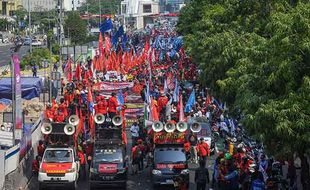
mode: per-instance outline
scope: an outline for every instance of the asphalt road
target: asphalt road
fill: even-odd
[[[152,190],[154,189],[152,183],[150,173],[151,175],[151,171],[150,167],[143,170],[143,172],[139,174],[131,175],[131,169],[129,166],[129,170],[127,184],[127,190]],[[28,186],[26,190],[38,190],[38,182],[36,177],[33,177]],[[89,180],[83,180],[85,181],[80,181],[78,184],[78,190],[89,190],[88,181]],[[129,132],[127,130],[128,143],[127,150],[127,154],[130,155],[131,140],[131,136]],[[113,186],[115,187],[109,186],[111,187],[107,186],[99,189],[112,190],[121,190],[122,188],[123,187]],[[165,190],[171,190],[175,189],[171,186],[167,186],[169,187],[162,187],[156,189]],[[56,188],[52,189],[56,190]],[[146,164],[147,163],[143,164],[146,165]]]
[[[3,66],[8,65],[10,61],[10,55],[11,57],[10,48],[14,45],[10,44],[0,44],[0,67]],[[19,51],[18,53],[20,57],[23,57],[25,55],[29,52],[29,46],[22,46]]]

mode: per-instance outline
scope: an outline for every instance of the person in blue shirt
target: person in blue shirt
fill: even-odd
[[[254,174],[253,179],[252,181],[250,190],[265,190],[265,184],[263,180],[262,174],[258,171],[258,170],[257,168]]]

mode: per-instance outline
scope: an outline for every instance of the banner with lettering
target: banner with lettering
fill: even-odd
[[[15,92],[14,91],[15,109],[15,138],[17,139],[21,139],[22,135],[23,122],[22,119],[22,113],[21,90],[21,82],[20,65],[20,61],[18,55],[13,55],[14,72],[14,84],[13,84]]]
[[[133,82],[101,82],[94,84],[93,89],[97,91],[117,91],[122,89],[131,88],[135,85],[134,84]]]

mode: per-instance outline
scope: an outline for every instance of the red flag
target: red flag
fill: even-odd
[[[79,118],[79,123],[76,130],[76,136],[77,136],[83,131],[84,125],[84,118],[82,117]]]
[[[89,114],[89,123],[90,133],[93,138],[95,135],[95,130],[94,119],[92,114]]]
[[[72,70],[71,66],[72,62],[71,57],[69,60],[68,58],[67,64],[65,70],[66,75],[68,82],[71,82],[72,80]]]
[[[98,46],[99,49],[99,55],[102,55],[104,52],[103,43],[103,39],[102,34],[100,31],[99,38],[99,45],[98,43],[99,47]]]
[[[75,73],[75,78],[79,81],[81,78],[81,68],[79,63],[78,62]]]
[[[107,35],[105,35],[104,39],[105,37],[105,54],[108,55],[110,54],[111,46],[111,41],[109,36]]]
[[[126,133],[123,129],[122,132],[122,139],[124,144],[127,145],[128,141],[127,143],[127,138]]]

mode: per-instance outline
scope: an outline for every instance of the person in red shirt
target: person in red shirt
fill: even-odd
[[[45,151],[45,147],[43,142],[44,141],[40,140],[38,146],[37,145],[37,150],[38,156],[43,157],[44,151]]]
[[[38,154],[36,157],[37,158],[33,160],[32,163],[32,171],[34,175],[38,175],[39,170],[40,166],[40,162],[41,158]]]
[[[51,104],[47,104],[47,106],[44,113],[45,114],[45,118],[50,119],[48,120],[53,120],[54,116],[54,112],[52,108],[52,105]]]
[[[86,161],[85,156],[81,147],[79,147],[78,152],[78,154],[77,152],[80,162],[80,173],[81,179],[85,179],[86,175]]]
[[[197,149],[199,157],[205,162],[206,162],[206,157],[209,156],[210,156],[210,150],[208,145],[204,140],[203,138],[200,138],[200,141],[197,146]]]
[[[189,156],[190,152],[190,146],[191,148],[190,142],[185,142],[184,144],[184,148],[187,158]]]
[[[167,104],[169,100],[168,101],[168,97],[167,97],[163,94],[165,93],[161,91],[160,93],[160,97],[158,99],[158,111],[161,115],[162,113],[162,111],[164,107],[166,107]],[[164,112],[163,114],[165,114]]]
[[[64,115],[64,117],[67,117],[68,115],[68,105],[64,98],[61,98],[60,100],[60,104],[58,110],[62,112]]]
[[[65,118],[65,117],[64,113],[58,110],[57,111],[57,107],[55,111],[54,120],[56,122],[60,122],[58,123],[63,122],[64,122]]]
[[[138,154],[139,148],[136,144],[136,146],[133,146],[131,150],[132,164],[132,174],[136,174],[138,171],[139,158]]]
[[[117,116],[117,112],[118,102],[116,97],[116,93],[112,92],[111,96],[108,101],[108,109],[109,117],[112,119],[116,114]]]
[[[98,102],[97,101],[97,105],[95,105],[95,108],[96,114],[101,114],[106,115],[107,113],[108,102],[106,101],[104,97],[101,96]]]

